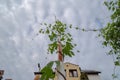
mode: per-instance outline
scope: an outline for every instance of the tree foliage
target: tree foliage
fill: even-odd
[[[71,29],[72,29],[72,25],[67,25],[64,23],[58,20],[56,20],[55,23],[51,24],[44,23],[40,25],[46,28],[45,29],[41,28],[39,31],[39,33],[44,34],[46,34],[48,37],[50,41],[50,44],[48,44],[48,53],[52,54],[54,53],[58,53],[57,51],[58,43],[59,41],[62,45],[62,52],[63,56],[67,56],[71,57],[75,55],[74,54],[73,50],[76,45],[76,44],[73,43],[73,39],[71,34],[69,34],[71,33],[66,30]],[[52,79],[56,76],[53,74],[53,70],[52,67],[55,62],[57,66],[58,66],[60,62],[58,61],[51,61],[40,71],[43,73],[41,77],[41,80],[49,80],[50,78]],[[77,30],[78,28],[76,27],[75,29]],[[79,52],[79,50],[76,51]]]
[[[120,0],[112,0],[109,2],[104,2],[104,3],[107,7],[112,13],[110,17],[111,17],[111,22],[108,23],[106,27],[101,30],[101,34],[105,40],[104,39],[103,45],[107,46],[111,46],[111,51],[110,49],[109,54],[115,54],[116,56],[116,58],[115,65],[120,66]]]
[[[45,23],[40,25],[45,27],[45,29],[40,29],[40,31],[39,32],[43,34],[46,34],[51,42],[48,46],[48,52],[52,54],[54,53],[58,53],[57,52],[58,41],[60,41],[62,45],[62,54],[65,56],[69,56],[70,57],[74,56],[74,54],[73,50],[76,45],[77,44],[73,44],[72,40],[73,41],[72,35],[70,34],[71,33],[66,30],[71,29],[72,29],[72,25],[65,25],[67,24],[60,22],[62,21],[56,20],[55,23],[51,24],[47,24]]]
[[[59,61],[50,61],[41,71],[42,75],[40,79],[41,80],[46,80],[53,79],[55,76],[54,72],[52,68],[52,67],[55,62],[57,66],[61,64],[60,63]]]

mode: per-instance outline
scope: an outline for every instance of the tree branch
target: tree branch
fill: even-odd
[[[55,69],[64,79],[65,80],[66,80],[66,78],[59,70],[55,68]]]

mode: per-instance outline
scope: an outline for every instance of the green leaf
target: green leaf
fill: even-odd
[[[64,41],[66,39],[63,37],[62,36],[61,41]]]
[[[113,79],[117,78],[117,75],[113,74],[112,75]]]
[[[45,67],[40,71],[43,73],[40,79],[43,80],[49,80],[51,78],[52,80],[55,76],[56,75],[52,73],[54,73],[52,69],[51,68],[46,66],[47,67]]]
[[[77,44],[74,44],[74,46],[77,46]]]
[[[116,66],[120,66],[120,62],[119,61],[115,61],[114,63]]]
[[[72,28],[72,24],[70,24],[69,28]]]
[[[49,28],[51,28],[51,26],[53,25],[49,24]]]
[[[52,69],[53,64],[54,64],[55,62],[58,67],[60,65],[60,61],[51,61],[41,70],[42,74],[40,80],[47,80],[52,79],[56,76],[55,75]]]
[[[105,1],[104,3],[108,8],[108,2]]]
[[[54,61],[52,61],[48,63],[47,66],[48,67],[52,68]]]
[[[40,28],[39,33],[42,33],[43,29],[41,29]]]
[[[48,28],[46,31],[46,32],[48,35],[50,31],[49,30]]]
[[[80,28],[76,27],[76,31],[77,30]]]
[[[109,5],[110,3],[110,5],[113,4],[113,1],[110,1]]]
[[[104,41],[103,44],[105,46],[107,46],[107,41]]]
[[[83,31],[85,31],[84,27],[82,30]]]
[[[55,39],[57,36],[53,31],[50,36],[49,34],[49,38],[52,42],[54,38]]]
[[[43,24],[47,26],[47,23],[45,23]]]
[[[69,33],[67,33],[69,37],[73,36]]]
[[[81,51],[77,50],[78,53]]]

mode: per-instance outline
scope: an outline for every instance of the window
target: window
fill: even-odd
[[[72,77],[78,77],[78,74],[76,69],[70,69],[69,72],[69,76]]]

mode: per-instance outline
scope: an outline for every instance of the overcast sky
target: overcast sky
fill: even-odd
[[[45,22],[49,23],[53,23],[55,19],[55,15],[59,20],[68,24],[73,24],[74,26],[78,26],[81,28],[89,29],[93,28],[97,28],[98,29],[104,27],[109,20],[110,22],[109,16],[110,14],[107,9],[103,4],[105,0],[0,0],[0,69],[4,69],[5,70],[4,79],[7,78],[11,78],[14,80],[33,80],[35,71],[38,71],[37,64],[38,63],[40,63],[42,68],[45,64],[46,64],[51,60],[57,60],[57,55],[53,55],[47,54],[47,45],[49,41],[48,41],[46,36],[41,34],[37,36],[36,35],[38,32],[40,27],[40,23]],[[81,69],[96,70],[103,72],[100,74],[101,80],[112,80],[112,76],[111,75],[113,72],[114,65],[113,64],[113,59],[112,57],[107,55],[106,53],[108,49],[103,47],[102,45],[102,41],[103,39],[99,37],[98,39],[97,34],[98,36],[99,32],[86,32],[70,30],[71,34],[72,34],[74,39],[74,43],[76,43],[79,45],[75,48],[80,50],[80,53],[76,53],[74,57],[72,58],[67,57],[65,58],[65,62],[70,62],[74,64],[78,64],[81,68]]]

